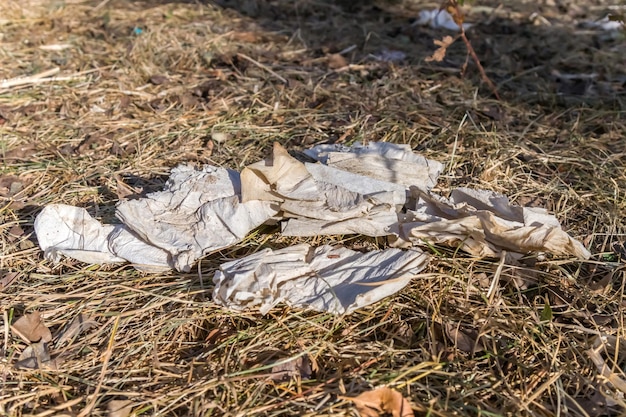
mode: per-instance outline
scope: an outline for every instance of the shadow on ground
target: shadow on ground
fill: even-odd
[[[477,22],[468,35],[487,73],[505,99],[554,107],[585,106],[610,109],[623,109],[625,105],[626,61],[623,44],[624,34],[593,29],[583,23],[601,19],[608,11],[599,4],[577,5],[561,1],[549,6],[534,2],[520,2],[502,7],[493,2],[482,1],[469,8],[468,22]],[[442,63],[429,63],[424,61],[436,48],[432,41],[455,33],[415,24],[421,10],[431,10],[438,5],[432,2],[372,1],[352,2],[348,1],[218,0],[214,2],[202,2],[222,8],[224,18],[243,19],[242,24],[252,31],[261,30],[288,36],[290,43],[299,43],[320,59],[331,54],[342,52],[348,63],[359,64],[386,57],[397,66],[409,65],[415,69],[416,77],[446,75],[468,79],[476,86],[480,86],[480,94],[487,99],[491,95],[461,40],[457,40]],[[162,0],[137,3],[147,6],[169,4],[173,7],[181,2]],[[397,59],[401,54],[389,55],[395,51],[405,54],[405,59]]]

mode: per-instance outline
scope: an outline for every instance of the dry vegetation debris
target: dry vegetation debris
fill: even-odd
[[[517,2],[501,7],[487,0],[468,9],[469,39],[503,100],[493,100],[470,63],[462,74],[467,56],[462,44],[451,44],[442,62],[425,62],[445,33],[411,24],[421,9],[434,7],[421,2],[230,1],[217,4],[132,0],[46,2],[6,0],[0,3],[0,105],[1,198],[0,415],[353,415],[351,398],[384,384],[402,394],[417,415],[618,415],[624,411],[624,257],[626,194],[624,91],[626,55],[623,39],[577,23],[602,18],[612,2]],[[212,302],[210,277],[220,264],[264,248],[280,249],[295,243],[342,244],[354,250],[382,249],[387,243],[379,239],[350,236],[291,238],[278,236],[272,228],[255,231],[240,244],[202,259],[191,273],[144,274],[127,267],[91,267],[69,260],[56,267],[45,261],[32,240],[33,219],[43,206],[53,202],[79,206],[107,224],[113,221],[115,203],[122,197],[159,190],[172,167],[182,162],[209,163],[238,170],[268,154],[273,140],[294,151],[320,143],[352,143],[358,140],[402,143],[446,165],[437,192],[460,186],[483,188],[509,195],[517,204],[544,207],[557,215],[567,232],[584,242],[593,257],[585,262],[549,258],[529,259],[522,266],[473,258],[435,244],[429,249],[434,258],[424,279],[414,280],[401,294],[344,317],[286,308],[271,310],[267,316],[223,309]],[[22,317],[37,318],[52,334],[52,342],[25,340],[10,328]],[[307,357],[312,371],[296,363],[286,370],[279,366]],[[399,51],[394,62],[375,58]]]

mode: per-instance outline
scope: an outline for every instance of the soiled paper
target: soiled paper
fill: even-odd
[[[253,229],[261,225],[276,213],[271,202],[253,201],[240,204],[241,185],[238,172],[211,166],[207,166],[200,170],[189,166],[180,166],[173,169],[163,191],[152,193],[141,199],[121,201],[118,205],[116,215],[125,225],[145,241],[166,251],[171,255],[174,267],[180,271],[189,271],[193,262],[204,254],[230,246],[240,241]]]
[[[117,263],[129,261],[138,269],[154,272],[172,268],[168,253],[156,247],[149,245],[135,236],[123,225],[103,225],[87,213],[86,209],[60,204],[52,204],[45,207],[35,220],[34,226],[39,244],[46,258],[54,262],[60,262],[62,255],[84,262],[96,264]]]
[[[361,253],[342,247],[322,246],[314,248],[305,243],[278,250],[266,249],[240,259],[222,264],[213,279],[215,286],[213,297],[215,302],[235,310],[258,309],[264,314],[277,304],[282,302],[294,307],[307,308],[339,314],[345,314],[378,301],[401,290],[425,267],[429,256],[416,249],[405,251],[397,249],[378,250],[367,253]]]
[[[499,257],[503,250],[513,254],[542,252],[588,259],[590,255],[583,245],[563,231],[557,219],[542,209],[515,206],[506,197],[486,190],[456,189],[447,199],[432,191],[443,165],[413,153],[409,146],[384,143],[372,143],[368,145],[319,145],[304,152],[316,163],[302,162],[292,157],[280,144],[275,144],[272,158],[247,166],[240,176],[236,171],[210,166],[199,169],[188,166],[174,168],[163,190],[140,199],[120,201],[117,208],[118,225],[102,225],[83,209],[59,204],[47,206],[35,220],[35,231],[47,258],[57,262],[63,254],[89,263],[131,262],[136,268],[153,271],[173,268],[188,272],[196,259],[208,253],[237,243],[256,227],[268,221],[280,221],[283,234],[294,236],[353,234],[388,237],[395,246],[406,248],[426,243],[447,244],[479,257]]]
[[[284,235],[297,236],[311,236],[323,234],[345,234],[358,233],[370,236],[384,236],[390,234],[390,227],[397,222],[397,214],[405,204],[409,185],[430,189],[436,182],[436,178],[441,168],[441,163],[428,160],[411,152],[410,148],[391,144],[373,144],[369,146],[357,145],[351,148],[335,146],[319,146],[311,149],[305,154],[323,163],[303,163],[292,157],[283,147],[275,143],[272,158],[247,166],[242,173],[242,197],[244,202],[258,200],[277,202],[285,220],[282,231]]]
[[[403,246],[408,241],[416,244],[431,243],[441,243],[456,247],[478,257],[499,257],[503,250],[523,254],[534,252],[544,252],[556,255],[574,256],[581,259],[590,258],[590,253],[582,244],[563,231],[557,219],[542,208],[523,207],[511,204],[506,196],[489,191],[459,188],[453,190],[449,199],[434,194],[412,189],[415,198],[413,204],[400,219],[398,237],[395,246]]]
[[[124,224],[114,225],[102,225],[83,209],[59,204],[47,206],[36,218],[35,227],[40,246],[48,259],[58,262],[62,254],[87,263],[110,263],[130,261],[139,269],[154,271],[174,268],[180,271],[189,271],[196,259],[206,253],[232,245],[242,239],[250,231],[277,213],[270,202],[253,201],[240,204],[240,187],[239,174],[235,171],[209,166],[199,169],[187,166],[180,166],[173,169],[163,191],[149,194],[145,198],[121,201],[118,205],[116,214]]]

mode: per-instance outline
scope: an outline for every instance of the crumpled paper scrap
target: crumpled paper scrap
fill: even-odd
[[[429,26],[434,29],[442,28],[453,31],[459,31],[459,27],[451,15],[446,10],[438,9],[433,9],[431,10],[424,10],[420,11],[418,19],[412,24],[416,26]],[[464,30],[468,30],[473,25],[468,23],[463,23]]]
[[[413,152],[412,148],[408,145],[395,144],[386,142],[373,142],[366,145],[356,142],[352,147],[339,144],[325,145],[318,145],[303,152],[308,156],[326,165],[360,175],[395,184],[400,184],[407,188],[416,187],[426,190],[430,190],[436,185],[439,174],[443,168],[443,164],[437,161],[431,160]]]
[[[405,204],[409,185],[430,189],[435,183],[442,165],[413,153],[408,146],[385,143],[378,143],[367,146],[357,145],[349,148],[332,145],[319,146],[304,152],[310,157],[323,163],[304,163],[294,159],[280,144],[275,143],[272,158],[247,166],[242,173],[242,198],[244,202],[258,200],[277,202],[284,218],[282,233],[289,236],[313,236],[323,234],[349,234],[356,233],[372,236],[390,235],[390,226],[397,222],[397,214]]]
[[[503,250],[523,254],[534,252],[545,252],[557,255],[574,256],[581,259],[590,258],[590,253],[582,244],[563,231],[558,220],[543,208],[525,207],[511,204],[506,196],[485,190],[475,190],[467,188],[458,188],[452,191],[449,199],[413,188],[414,200],[413,206],[408,208],[399,225],[399,237],[393,246],[403,246],[408,241],[416,244],[433,243],[440,243],[459,248],[477,257],[500,257]]]
[[[196,259],[207,253],[230,246],[240,241],[253,229],[261,225],[277,213],[272,202],[254,201],[240,203],[241,184],[238,172],[222,168],[207,166],[200,170],[187,166],[180,166],[173,169],[163,191],[148,194],[145,198],[121,201],[118,205],[116,215],[126,226],[147,242],[164,250],[171,254],[176,270],[188,272]]]
[[[121,201],[118,205],[116,215],[123,221],[122,225],[102,225],[83,209],[59,204],[47,206],[36,218],[35,229],[40,246],[48,259],[58,262],[62,254],[87,263],[111,263],[127,261],[132,262],[138,269],[154,271],[174,268],[187,273],[196,259],[206,253],[232,245],[245,237],[248,232],[262,224],[277,213],[271,202],[252,201],[247,203],[240,203],[240,184],[239,175],[236,171],[210,166],[198,169],[188,166],[180,166],[173,169],[163,191],[149,194],[145,198]]]
[[[428,255],[416,249],[408,250],[390,249],[361,253],[342,247],[322,246],[315,248],[305,243],[278,250],[266,249],[246,257],[222,264],[213,279],[215,286],[213,298],[216,303],[237,310],[257,308],[263,315],[280,302],[285,303],[293,307],[306,308],[338,314],[346,314],[376,302],[401,290],[428,264]]]
[[[129,262],[134,263],[137,269],[154,272],[171,269],[168,253],[159,248],[149,245],[135,236],[123,225],[104,225],[89,215],[85,209],[62,204],[52,204],[45,207],[35,220],[34,226],[39,245],[44,252],[45,259],[55,262],[60,262],[62,255],[87,263],[99,264]]]

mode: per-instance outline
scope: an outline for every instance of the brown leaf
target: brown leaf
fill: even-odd
[[[14,225],[9,229],[7,238],[9,242],[13,242],[17,240],[23,236],[24,234],[24,230],[18,225]]]
[[[234,32],[230,33],[230,37],[235,41],[251,43],[256,43],[262,40],[262,35],[261,33],[253,32],[247,31],[249,32]]]
[[[10,149],[4,153],[3,158],[6,161],[13,161],[26,160],[32,157],[32,156],[36,151],[36,147],[34,143],[26,143],[28,144],[21,145],[15,148]]]
[[[27,342],[39,342],[37,341],[50,342],[52,339],[52,335],[49,329],[44,324],[41,315],[38,311],[24,315],[11,325],[11,330]]]
[[[20,273],[16,272],[8,272],[4,274],[4,275],[0,280],[0,291],[2,291],[7,288],[16,280]]]
[[[277,381],[287,380],[293,377],[299,377],[303,379],[309,379],[312,374],[311,362],[308,356],[302,356],[274,366],[271,370],[271,379]]]
[[[98,323],[95,321],[90,319],[86,316],[81,313],[73,319],[71,323],[58,334],[55,346],[58,347],[62,345],[65,342],[74,338],[84,332],[94,327],[97,327]]]
[[[152,75],[149,79],[149,82],[154,85],[161,85],[167,83],[169,80],[167,76],[155,74],[156,75]]]
[[[24,188],[24,184],[18,177],[11,175],[4,175],[0,177],[0,197],[9,197],[13,196],[18,193]]]
[[[348,66],[348,61],[341,54],[335,53],[336,54],[332,54],[327,57],[328,61],[328,67],[331,69],[339,69]]]
[[[444,324],[445,328],[445,331],[449,339],[454,345],[458,349],[464,352],[472,353],[480,352],[485,350],[485,343],[484,338],[480,337],[477,332],[473,330],[463,329],[457,324],[453,323]]]
[[[128,400],[110,400],[107,405],[107,417],[126,417],[130,415],[132,411],[133,406],[132,401]]]
[[[31,344],[22,352],[14,366],[17,369],[48,369],[57,370],[58,368],[56,360],[51,359],[47,343],[41,340],[40,342]]]
[[[427,62],[435,61],[440,63],[445,57],[448,47],[456,40],[452,37],[448,35],[441,40],[436,39],[432,42],[436,45],[440,47],[430,56],[424,59]]]
[[[355,403],[355,406],[361,417],[381,417],[390,413],[394,417],[414,417],[409,401],[398,392],[387,387],[383,387],[374,390],[365,392],[356,397],[348,398]]]

